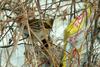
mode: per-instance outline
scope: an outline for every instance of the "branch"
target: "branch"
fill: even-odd
[[[4,46],[0,46],[0,48],[8,48],[14,46],[14,44],[13,46],[14,42],[13,44]],[[31,45],[33,44],[21,43],[17,45],[24,45],[22,44],[27,45]]]

